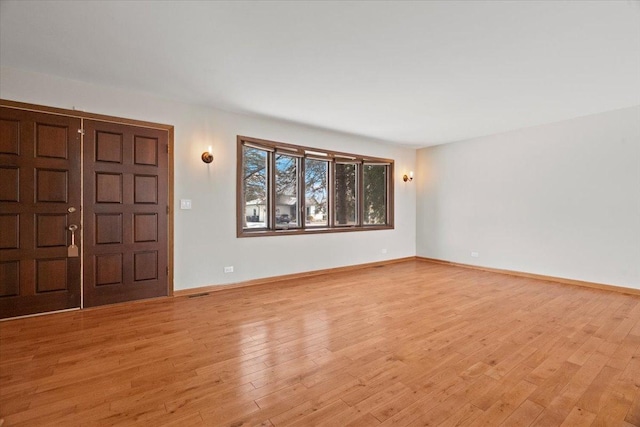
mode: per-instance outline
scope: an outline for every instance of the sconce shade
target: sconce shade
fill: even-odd
[[[209,152],[207,151],[202,153],[201,158],[203,162],[208,164],[212,162],[213,160],[213,155]]]

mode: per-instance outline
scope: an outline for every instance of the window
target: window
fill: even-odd
[[[356,175],[357,167],[356,163],[335,163],[335,193],[334,197],[335,203],[335,222],[336,226],[342,226],[347,225],[352,226],[357,224],[357,200],[356,193],[357,179]]]
[[[363,224],[385,224],[387,219],[387,196],[388,192],[387,185],[387,167],[384,165],[365,163],[363,167],[363,198],[364,206],[363,215]]]
[[[276,191],[275,198],[275,202],[276,208],[275,215],[276,228],[289,228],[298,226],[298,158],[278,153],[275,154],[275,187]]]
[[[267,209],[268,199],[268,185],[267,181],[268,157],[268,152],[256,148],[245,146],[243,149],[243,165],[242,169],[243,179],[243,191],[245,207],[244,228],[259,228],[263,229],[267,228],[268,220],[268,213]]]
[[[320,160],[309,158],[305,158],[305,211],[306,215],[305,222],[305,227],[327,227],[329,224],[328,212],[329,162],[325,160]]]
[[[393,228],[393,160],[354,155],[238,136],[238,237],[328,232],[356,231]]]

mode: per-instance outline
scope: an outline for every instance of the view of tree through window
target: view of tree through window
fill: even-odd
[[[268,213],[267,208],[268,193],[267,188],[267,156],[268,152],[251,147],[245,146],[243,150],[243,191],[245,208],[244,223],[244,228],[266,228],[267,224],[267,217]]]
[[[238,207],[238,236],[281,235],[305,233],[351,231],[393,228],[393,160],[367,157],[238,136]]]
[[[275,158],[275,178],[276,194],[275,198],[276,204],[275,219],[277,228],[298,227],[298,158],[282,154],[276,153]]]
[[[364,208],[364,216],[363,220],[364,224],[386,224],[387,211],[386,207],[387,203],[387,188],[386,165],[370,164],[364,164],[363,169]]]
[[[335,166],[335,199],[336,203],[335,216],[335,221],[336,225],[355,225],[357,218],[356,185],[357,185],[356,170],[356,164],[351,164],[337,163]]]
[[[328,216],[328,167],[329,163],[327,161],[307,158],[305,161],[305,188],[306,226],[328,226]]]

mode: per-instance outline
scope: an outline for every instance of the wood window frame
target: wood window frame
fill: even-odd
[[[394,160],[302,146],[238,135],[237,139],[236,208],[237,237],[251,237],[350,232],[394,229]],[[266,228],[247,229],[243,226],[246,213],[244,190],[243,163],[245,146],[267,151],[267,211]],[[276,222],[275,156],[278,152],[300,158],[297,169],[297,194],[298,226],[294,228],[277,228]],[[328,161],[327,214],[327,226],[310,226],[306,223],[305,158]],[[365,164],[378,164],[387,166],[386,193],[386,224],[364,224],[364,181],[363,177]],[[347,162],[356,164],[356,223],[352,225],[336,225],[335,220],[335,164]]]

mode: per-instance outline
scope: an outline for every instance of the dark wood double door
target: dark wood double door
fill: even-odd
[[[87,307],[167,295],[168,243],[168,132],[164,130],[4,107],[0,109],[0,318],[82,307]]]

